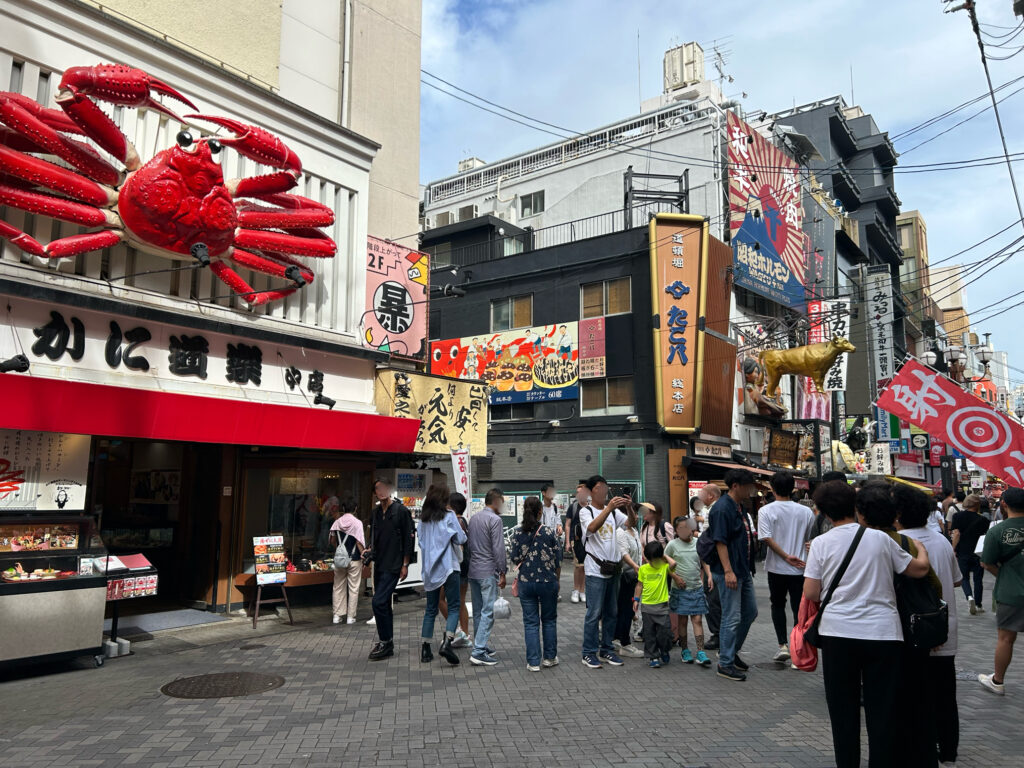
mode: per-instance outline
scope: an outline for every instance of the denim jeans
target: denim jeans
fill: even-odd
[[[493,605],[498,596],[498,576],[492,576],[484,579],[478,579],[470,578],[470,584],[473,609],[474,652],[486,652],[494,622],[493,611]],[[450,612],[449,617],[459,614]]]
[[[596,654],[600,651],[609,653],[615,651],[612,644],[617,624],[617,604],[620,578],[618,574],[609,578],[587,575],[585,580],[587,598],[582,647],[582,655]]]
[[[392,597],[399,581],[400,573],[381,572],[374,568],[374,592],[371,604],[376,622],[376,628],[379,639],[386,642],[393,641],[393,620]]]
[[[962,588],[965,596],[969,598],[973,597],[976,603],[981,606],[983,597],[983,581],[984,571],[981,565],[979,556],[973,553],[957,555],[957,561],[962,577]],[[971,579],[972,575],[974,586],[973,593],[971,587]]]
[[[557,628],[556,630],[558,582],[528,582],[520,581],[518,586],[520,603],[522,608],[527,660],[528,665],[535,666],[541,664],[541,625],[543,628],[543,659],[554,659],[557,654]]]
[[[719,652],[719,665],[727,668],[734,664],[736,654],[741,650],[751,626],[758,614],[752,576],[740,577],[736,589],[730,589],[726,586],[724,574],[713,573],[713,579],[721,604],[721,620],[719,636],[720,647]]]
[[[446,600],[449,607],[446,628],[447,634],[454,635],[457,629],[460,609],[460,571],[453,571],[447,578],[442,586],[426,593],[426,607],[423,622],[421,635],[423,642],[430,642],[433,636],[435,620],[438,613],[441,591],[444,590]]]

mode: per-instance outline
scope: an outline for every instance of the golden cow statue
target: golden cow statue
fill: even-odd
[[[762,385],[767,377],[766,393],[770,397],[777,397],[780,378],[787,373],[812,378],[819,393],[823,393],[825,376],[840,354],[853,352],[857,349],[845,338],[836,336],[829,341],[785,350],[762,350],[758,357],[762,372],[758,384]]]

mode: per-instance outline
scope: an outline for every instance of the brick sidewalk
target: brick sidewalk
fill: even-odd
[[[503,662],[495,668],[473,668],[462,650],[463,664],[453,669],[441,661],[420,665],[417,644],[424,601],[400,603],[396,620],[397,657],[371,664],[365,657],[375,636],[370,625],[330,625],[328,608],[310,609],[295,631],[279,632],[282,626],[243,633],[237,622],[205,626],[201,632],[163,632],[152,641],[134,644],[134,657],[109,661],[101,670],[82,665],[40,670],[41,675],[0,682],[0,764],[7,768],[49,768],[53,766],[122,766],[216,768],[243,766],[528,766],[583,765],[649,768],[656,766],[833,766],[830,733],[820,676],[782,668],[768,661],[775,650],[763,573],[756,580],[760,612],[743,655],[753,666],[746,683],[732,683],[708,670],[674,661],[667,669],[651,670],[631,658],[623,668],[585,669],[579,659],[584,607],[564,601],[559,607],[560,667],[534,674],[526,670],[520,613],[514,599],[512,620],[498,622],[492,642]],[[962,647],[957,659],[961,721],[960,767],[1021,766],[1024,738],[1024,649],[1010,674],[1007,697],[997,698],[972,681],[975,673],[991,671],[995,630],[992,612],[970,618],[960,593]],[[260,671],[284,676],[286,685],[260,696],[191,701],[165,697],[158,688],[179,677],[236,670]]]

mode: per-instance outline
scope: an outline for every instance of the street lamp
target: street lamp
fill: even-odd
[[[924,364],[930,367],[934,367],[938,360],[938,356],[935,351],[929,349],[921,355],[921,359]]]
[[[963,356],[963,351],[961,347],[957,345],[951,345],[947,351],[947,355],[951,363],[958,364]]]
[[[993,357],[993,351],[990,345],[986,344],[979,347],[976,353],[979,361],[987,368]]]
[[[1024,404],[1018,403],[1015,409],[1015,414],[1020,421],[1024,422]]]

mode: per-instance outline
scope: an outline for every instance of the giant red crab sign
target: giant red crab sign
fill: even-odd
[[[318,202],[286,192],[296,185],[302,165],[293,151],[268,131],[229,118],[198,115],[185,116],[214,123],[234,133],[231,137],[196,137],[186,129],[176,135],[177,146],[161,151],[144,164],[132,144],[95,101],[129,107],[154,108],[184,123],[152,95],[157,92],[197,108],[174,89],[142,71],[122,65],[69,68],[62,76],[56,100],[63,111],[46,108],[20,94],[0,92],[0,157],[0,204],[101,230],[61,238],[44,245],[12,225],[0,219],[0,235],[28,253],[45,258],[68,257],[124,242],[145,252],[176,260],[197,260],[250,304],[257,305],[280,299],[313,280],[313,272],[294,256],[334,257],[335,242],[319,229],[334,223],[333,211]],[[226,181],[213,157],[223,144],[277,172]],[[230,264],[289,280],[290,286],[267,291],[254,291]],[[123,171],[106,161],[93,146],[73,136],[85,136],[125,166]],[[39,156],[55,156],[70,168]]]

